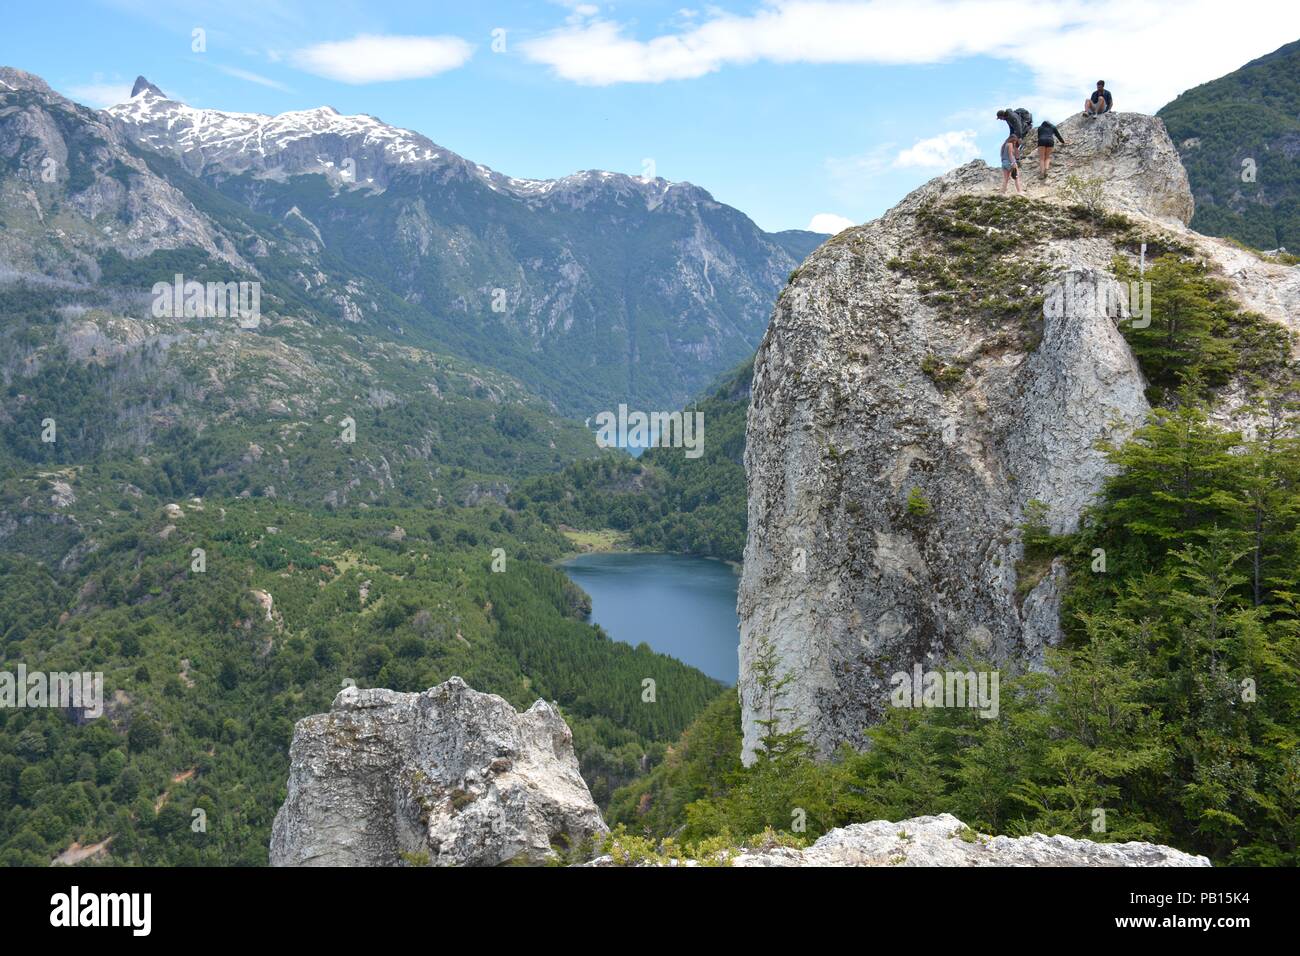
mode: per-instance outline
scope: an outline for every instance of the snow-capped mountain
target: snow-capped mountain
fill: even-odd
[[[477,179],[493,190],[530,202],[562,201],[569,205],[582,202],[582,194],[599,188],[637,197],[650,209],[660,205],[671,191],[699,193],[694,186],[600,170],[584,170],[559,179],[525,179],[508,176],[483,165],[471,162],[414,131],[389,125],[368,114],[345,115],[328,106],[273,115],[195,108],[166,96],[160,88],[138,76],[129,100],[105,111],[125,125],[135,142],[172,156],[194,175],[252,173],[255,177],[275,178],[306,174],[323,174],[337,186],[376,189],[386,188],[395,170],[431,172]]]
[[[85,282],[97,277],[96,253],[107,245],[126,257],[136,258],[179,246],[201,249],[206,255],[244,269],[249,266],[217,224],[196,208],[183,191],[159,175],[130,150],[123,129],[102,113],[71,102],[52,90],[40,77],[12,68],[0,67],[0,170],[0,207],[7,213],[0,235],[0,268],[18,275],[38,274],[58,281]]]
[[[514,178],[460,156],[417,132],[323,107],[271,116],[196,108],[175,100],[141,76],[129,101],[100,112],[71,103],[29,73],[0,70],[0,156],[21,156],[19,174],[0,177],[4,214],[16,227],[0,231],[0,260],[28,273],[55,270],[63,281],[95,282],[106,273],[144,290],[185,270],[236,270],[231,278],[263,280],[282,317],[304,308],[347,329],[396,336],[509,374],[565,412],[579,418],[625,403],[648,409],[676,409],[753,352],[761,336],[777,291],[822,236],[799,232],[769,234],[698,186],[588,169],[553,181]],[[44,159],[56,159],[56,182],[41,181]]]
[[[187,170],[197,175],[217,171],[233,175],[248,171],[265,176],[317,173],[337,176],[346,182],[353,172],[343,161],[350,160],[370,173],[378,171],[375,167],[414,165],[425,167],[465,162],[417,133],[390,126],[366,115],[345,116],[328,106],[273,115],[196,108],[172,99],[142,76],[137,79],[130,99],[105,111],[126,126],[135,142],[178,159]],[[356,183],[375,182],[374,177],[357,175]]]

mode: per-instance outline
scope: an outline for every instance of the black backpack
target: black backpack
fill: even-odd
[[[1025,138],[1033,131],[1033,120],[1032,113],[1026,109],[1022,108],[1018,108],[1012,111],[1019,117],[1022,131],[1021,139]]]

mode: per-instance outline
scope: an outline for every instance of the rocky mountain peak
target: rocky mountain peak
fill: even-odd
[[[121,127],[107,113],[85,107],[55,92],[39,77],[8,67],[0,67],[0,152],[10,160],[0,180],[0,207],[4,212],[4,239],[0,244],[0,260],[18,273],[91,283],[101,275],[97,256],[109,248],[131,259],[165,249],[194,247],[217,259],[242,267],[248,265],[221,235],[219,228],[180,191],[131,150]],[[147,90],[134,101],[167,102]],[[65,216],[65,226],[52,229],[50,216]]]
[[[1065,140],[1044,183],[1027,148],[1022,173],[1029,197],[999,196],[1000,171],[975,161],[924,184],[878,220],[840,233],[806,259],[780,297],[756,360],[746,446],[749,527],[738,606],[741,623],[741,693],[747,757],[753,755],[770,702],[757,678],[757,661],[776,659],[790,726],[802,726],[822,755],[842,744],[865,745],[865,727],[884,717],[896,673],[928,672],[959,654],[1012,668],[1041,666],[1044,647],[1059,640],[1063,565],[1022,581],[1020,528],[1032,502],[1055,532],[1071,531],[1112,470],[1098,442],[1120,443],[1147,418],[1146,381],[1118,326],[1129,313],[1046,308],[1048,294],[1066,288],[1091,289],[1099,302],[1128,303],[1113,275],[1117,255],[1137,268],[1143,241],[1192,249],[1225,276],[1240,304],[1296,331],[1300,324],[1300,273],[1187,229],[1193,206],[1184,169],[1160,119],[1137,114],[1115,113],[1058,124]]]
[[[133,88],[131,100],[107,110],[140,145],[171,155],[194,174],[236,175],[249,172],[258,177],[280,179],[287,175],[320,174],[341,187],[385,188],[397,173],[419,172],[479,181],[494,191],[525,202],[580,207],[605,197],[633,198],[649,210],[667,202],[714,202],[708,193],[690,184],[602,170],[584,170],[556,179],[539,180],[515,178],[467,160],[415,131],[394,127],[369,114],[344,115],[327,105],[273,115],[198,109],[166,97],[159,88],[140,75]]]
[[[148,92],[164,99],[167,97],[160,88],[150,82],[142,75],[136,77],[130,96],[133,98],[145,92]]]
[[[32,90],[48,94],[53,92],[47,83],[40,77],[22,70],[5,66],[0,66],[0,91]]]

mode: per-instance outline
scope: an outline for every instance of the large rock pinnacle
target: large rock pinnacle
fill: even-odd
[[[1001,173],[976,160],[922,186],[878,220],[841,233],[818,249],[796,272],[780,297],[757,357],[747,433],[749,531],[738,603],[745,756],[752,759],[764,717],[779,712],[784,730],[802,726],[822,756],[846,742],[861,747],[867,727],[884,716],[894,673],[933,668],[958,655],[1013,668],[1042,666],[1043,648],[1058,639],[1064,569],[1059,563],[1022,581],[1020,529],[1031,506],[1058,532],[1071,530],[1111,470],[1097,442],[1122,442],[1149,414],[1143,377],[1117,325],[1129,319],[1128,300],[1113,276],[1116,255],[1137,266],[1146,240],[1188,247],[1218,265],[1245,304],[1294,329],[1300,271],[1266,264],[1185,228],[1193,207],[1184,170],[1160,120],[1139,114],[1117,113],[1059,123],[1068,146],[1058,148],[1046,182],[1026,149],[1023,172],[1029,200],[997,196]],[[756,677],[760,656],[776,663],[776,677],[789,677],[775,705]],[[1121,304],[1118,309],[1074,308],[1080,302]],[[1082,213],[1081,185],[1094,212]]]

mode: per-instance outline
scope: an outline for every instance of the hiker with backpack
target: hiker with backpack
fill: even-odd
[[[1064,146],[1066,144],[1057,127],[1048,120],[1043,120],[1037,131],[1037,149],[1039,157],[1040,180],[1046,180],[1053,150],[1057,139]]]
[[[1098,81],[1096,89],[1085,102],[1083,116],[1098,115],[1110,111],[1113,107],[1113,100],[1111,92],[1106,90],[1104,81]]]
[[[1014,181],[1017,194],[1023,194],[1018,176],[1018,161],[1019,143],[1015,136],[1009,136],[1001,146],[1001,163],[1003,174],[1001,194],[1005,194],[1009,179]]]
[[[1010,136],[1016,140],[1018,145],[1033,128],[1032,114],[1024,108],[998,110],[996,118],[1005,121],[1008,126]]]

